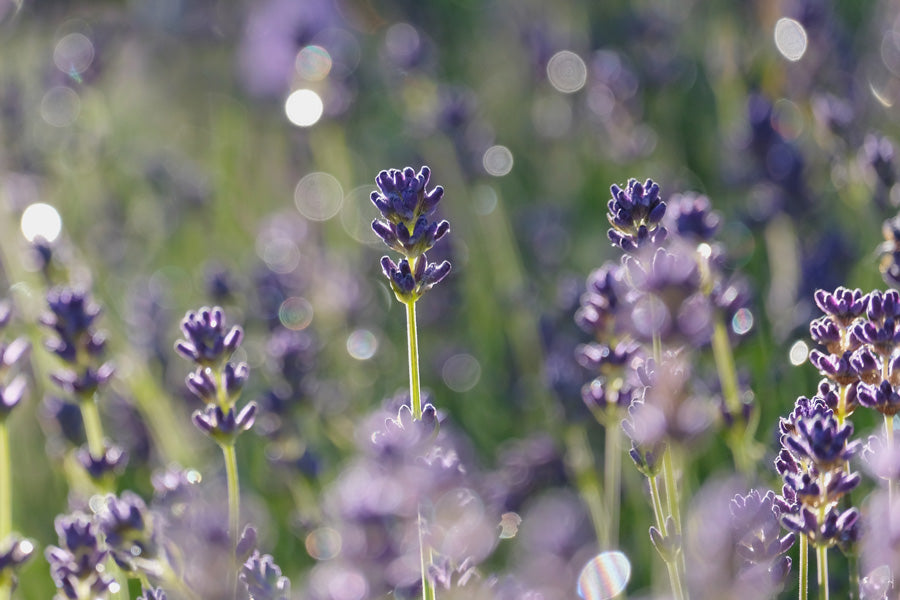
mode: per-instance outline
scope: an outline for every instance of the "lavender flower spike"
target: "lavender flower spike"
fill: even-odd
[[[250,595],[253,600],[288,600],[290,596],[290,582],[287,577],[283,576],[280,568],[275,564],[272,555],[260,555],[259,551],[254,551],[241,569],[240,579],[245,584]]]
[[[608,203],[608,220],[612,228],[608,232],[608,237],[613,244],[630,253],[645,245],[650,244],[655,246],[661,244],[667,236],[667,229],[660,223],[666,211],[666,203],[659,198],[659,186],[648,178],[643,185],[634,179],[629,179],[625,190],[616,185],[611,186],[612,199]]]
[[[181,324],[182,331],[187,339],[176,341],[175,350],[184,357],[200,366],[218,367],[228,360],[240,344],[243,337],[243,330],[238,326],[233,326],[226,334],[225,327],[225,316],[222,307],[202,307],[197,313],[191,312],[187,313]]]

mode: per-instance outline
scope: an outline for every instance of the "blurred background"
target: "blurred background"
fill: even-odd
[[[527,479],[519,512],[551,510],[530,498],[549,488],[575,495],[570,433],[582,430],[599,457],[604,434],[581,403],[580,388],[590,377],[573,360],[574,347],[586,337],[572,322],[588,273],[617,255],[606,238],[609,185],[653,178],[665,196],[690,191],[706,194],[724,218],[720,233],[733,271],[746,274],[753,290],[752,330],[736,349],[739,369],[761,406],[760,441],[774,454],[774,424],[799,394],[812,395],[818,377],[805,360],[815,288],[884,287],[878,270],[882,223],[900,203],[892,159],[900,93],[900,6],[888,1],[493,0],[0,1],[0,247],[7,294],[16,305],[16,326],[33,341],[34,376],[25,407],[13,416],[15,528],[42,546],[55,542],[52,517],[66,510],[65,441],[43,365],[52,362],[37,323],[47,285],[70,282],[93,291],[118,375],[101,405],[108,432],[132,457],[120,487],[150,494],[150,472],[175,462],[215,478],[221,458],[188,422],[195,403],[182,384],[189,367],[171,350],[185,311],[217,303],[248,333],[240,358],[252,367],[245,397],[263,405],[256,429],[238,445],[247,509],[297,591],[316,557],[308,545],[322,508],[321,494],[354,451],[354,427],[407,383],[404,313],[381,275],[379,260],[386,251],[369,226],[378,213],[368,198],[379,170],[427,164],[446,193],[439,209],[452,228],[429,258],[453,262],[451,276],[418,303],[422,383],[466,443],[467,461],[491,482]],[[638,589],[650,579],[649,508],[640,502],[640,480],[626,463],[626,484],[634,494],[623,515],[623,549],[632,559]],[[724,443],[711,438],[701,449],[689,486],[732,468]],[[46,563],[38,556],[23,569],[18,597],[44,599],[53,594]],[[761,462],[759,484],[774,487],[777,477]]]

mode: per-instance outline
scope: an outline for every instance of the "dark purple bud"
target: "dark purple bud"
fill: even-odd
[[[242,562],[247,560],[257,545],[257,531],[253,526],[247,525],[244,528],[237,542],[235,553],[237,559]]]
[[[111,474],[116,475],[121,473],[124,469],[128,461],[128,456],[122,448],[116,445],[110,444],[105,444],[104,451],[102,456],[94,456],[86,446],[79,447],[75,455],[77,460],[94,480],[99,480],[106,476]]]
[[[218,368],[227,361],[239,345],[244,334],[240,327],[234,326],[226,334],[224,313],[221,307],[202,307],[199,311],[187,313],[181,324],[182,331],[186,339],[176,341],[175,350],[184,357],[200,366]]]
[[[233,402],[240,394],[249,376],[249,366],[245,363],[241,362],[236,365],[232,363],[227,363],[224,368],[223,373],[223,378],[226,395]]]
[[[860,289],[851,289],[839,287],[832,293],[820,289],[815,292],[814,297],[817,306],[825,313],[833,317],[837,323],[844,327],[848,326],[867,309],[868,302],[867,298]]]
[[[236,415],[234,408],[230,406],[225,412],[219,405],[208,405],[203,409],[195,411],[192,416],[192,420],[198,428],[221,444],[233,444],[237,436],[241,433],[248,430],[252,427],[258,407],[255,402],[250,402]]]
[[[165,591],[161,588],[155,588],[153,589],[145,589],[143,595],[139,596],[137,600],[167,600],[167,595]]]
[[[191,392],[201,400],[207,403],[216,403],[218,400],[218,392],[216,383],[214,379],[212,370],[208,367],[198,367],[196,370],[188,374],[185,381],[186,385]]]

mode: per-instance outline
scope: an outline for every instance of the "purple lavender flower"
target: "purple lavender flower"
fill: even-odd
[[[194,362],[199,366],[219,368],[228,360],[240,344],[243,337],[243,330],[238,326],[234,326],[226,332],[225,318],[224,311],[219,307],[202,307],[198,312],[189,311],[181,323],[182,331],[187,339],[176,341],[175,349],[184,357]]]
[[[681,236],[686,237],[698,243],[712,241],[721,223],[721,215],[712,209],[712,205],[708,197],[700,194],[687,193],[673,195],[666,204],[667,208],[663,221],[665,227]]]
[[[13,534],[0,541],[0,580],[11,581],[13,591],[17,584],[17,580],[16,571],[33,556],[35,549],[33,542],[29,540],[20,538],[18,535]]]
[[[5,420],[9,416],[11,412],[21,401],[24,396],[26,385],[26,379],[22,376],[18,376],[5,386],[0,386],[0,421]]]
[[[900,287],[900,213],[898,215],[890,219],[884,221],[882,228],[882,233],[885,240],[879,247],[881,254],[881,259],[879,264],[879,268],[883,279],[888,285],[895,287]]]
[[[791,547],[796,537],[793,533],[783,534],[773,491],[763,492],[753,489],[747,493],[739,492],[742,486],[736,481],[728,480],[722,481],[712,480],[703,485],[693,497],[687,512],[684,545],[688,587],[692,598],[700,600],[718,600],[723,598],[765,600],[776,597],[783,587],[791,566],[791,559],[785,554]]]
[[[137,600],[167,600],[167,594],[163,589],[159,588],[155,588],[151,589],[144,589],[144,593],[140,596],[139,596]]]
[[[656,338],[668,343],[681,343],[700,345],[709,341],[712,333],[714,308],[709,297],[700,290],[701,278],[696,262],[686,249],[673,247],[672,249],[658,248],[649,257],[626,256],[624,262],[626,277],[632,287],[625,300],[621,313],[626,319],[628,330],[640,341],[649,342]]]
[[[860,384],[858,388],[857,396],[859,404],[876,410],[887,416],[892,416],[900,412],[900,396],[890,381],[885,380],[877,384]]]
[[[827,315],[831,316],[840,327],[848,328],[854,320],[864,314],[868,306],[868,297],[859,289],[851,289],[840,286],[831,293],[821,289],[815,292],[814,297],[816,305]]]
[[[580,301],[580,307],[575,315],[575,322],[585,331],[593,334],[597,340],[605,343],[616,330],[616,312],[621,302],[621,296],[626,293],[626,285],[624,281],[624,271],[618,263],[607,262],[588,276],[586,284],[586,290]]]
[[[387,277],[396,296],[402,302],[408,302],[415,301],[436,284],[443,280],[450,272],[451,266],[448,261],[444,261],[440,264],[428,263],[426,255],[422,254],[415,262],[416,270],[412,271],[409,262],[406,258],[401,259],[398,265],[386,256],[382,258],[381,263],[384,275]]]
[[[617,185],[611,186],[612,199],[608,203],[608,213],[607,217],[612,228],[608,232],[608,236],[613,245],[631,253],[646,245],[658,246],[666,238],[667,230],[660,222],[666,211],[666,203],[659,198],[659,186],[648,178],[643,185],[633,178],[629,180],[624,190]]]
[[[77,460],[85,469],[90,476],[96,481],[103,479],[106,475],[120,474],[124,469],[129,458],[122,448],[116,445],[108,443],[104,445],[104,450],[102,455],[98,457],[94,456],[86,445],[80,447],[76,452],[75,456]]]
[[[92,326],[100,313],[100,307],[92,301],[85,291],[62,287],[51,289],[47,295],[47,301],[50,311],[41,316],[40,322],[54,331],[57,337],[46,340],[45,346],[71,367],[51,374],[51,378],[60,388],[82,400],[91,400],[98,388],[106,384],[113,375],[114,369],[111,363],[102,361],[106,343],[105,335],[96,331]]]
[[[97,521],[99,530],[103,533],[106,544],[113,558],[120,567],[128,572],[156,575],[156,569],[150,562],[158,558],[158,549],[147,506],[141,498],[132,492],[124,491],[119,498],[113,495],[107,495],[97,511]]]
[[[431,172],[429,167],[423,166],[417,174],[412,167],[381,171],[375,179],[380,191],[372,192],[371,199],[389,225],[403,224],[407,238],[414,235],[414,231],[421,218],[431,216],[443,196],[443,188],[439,185],[430,191],[426,190]],[[415,256],[429,249],[433,244],[418,252],[397,251],[408,256]],[[439,228],[443,231],[442,236],[448,231],[449,225],[446,221],[442,221]],[[372,226],[380,222],[376,220]],[[397,231],[393,230],[396,236]]]
[[[192,418],[195,425],[204,433],[221,443],[233,443],[239,434],[250,429],[253,424],[257,410],[257,403],[252,401],[246,404],[236,415],[234,407],[229,407],[225,410],[220,406],[213,404],[209,404],[205,407],[194,412]]]
[[[45,551],[45,555],[50,565],[51,575],[56,586],[64,598],[71,600],[83,600],[85,590],[90,590],[92,597],[104,597],[114,582],[112,578],[104,574],[103,561],[107,553],[102,547],[96,524],[86,515],[78,512],[70,516],[58,516],[55,521],[55,528],[59,538],[60,546],[48,546]]]
[[[253,600],[288,600],[290,596],[290,582],[287,577],[283,576],[280,568],[275,564],[272,555],[261,555],[258,550],[254,551],[241,568],[240,577],[241,581],[245,584],[250,595]]]

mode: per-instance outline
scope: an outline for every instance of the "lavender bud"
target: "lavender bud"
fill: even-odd
[[[249,366],[245,363],[241,362],[236,365],[232,363],[227,363],[224,368],[223,377],[225,391],[228,397],[232,402],[236,400],[240,394],[249,376]]]
[[[251,401],[236,415],[233,407],[228,407],[227,412],[217,405],[208,405],[204,408],[193,412],[192,419],[195,426],[221,444],[233,444],[238,435],[252,427],[258,407],[256,403]]]
[[[254,551],[241,568],[240,579],[246,585],[251,597],[255,600],[289,600],[290,594],[290,582],[287,577],[283,576],[280,568],[275,564],[272,555],[260,555],[259,551]]]
[[[225,316],[222,307],[203,307],[196,312],[189,311],[181,322],[181,329],[187,339],[176,341],[175,350],[184,357],[200,366],[217,368],[227,361],[239,345],[243,337],[243,330],[237,326],[233,326],[229,331],[225,332]]]
[[[666,211],[666,204],[659,197],[659,186],[649,179],[642,185],[636,179],[629,179],[625,190],[616,185],[611,186],[612,199],[608,203],[608,220],[612,228],[608,232],[609,240],[624,251],[631,253],[648,244],[656,246],[662,243],[666,236],[666,229],[660,223]]]
[[[83,446],[78,449],[75,455],[77,460],[94,480],[99,480],[109,474],[120,474],[124,469],[128,461],[128,457],[124,450],[118,446],[110,444],[105,444],[103,456],[95,457],[87,447]]]

